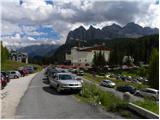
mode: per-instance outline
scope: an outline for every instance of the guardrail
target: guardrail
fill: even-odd
[[[146,118],[153,119],[159,119],[159,115],[152,112],[143,108],[132,103],[129,103],[128,106],[128,108],[136,112],[142,116]]]

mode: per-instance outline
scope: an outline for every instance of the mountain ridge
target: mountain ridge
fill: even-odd
[[[46,44],[45,45],[43,44],[41,45],[33,45],[19,48],[19,49],[16,50],[18,51],[27,53],[29,57],[33,57],[38,56],[42,57],[47,56],[49,57],[50,56],[53,54],[54,54],[54,53],[59,46],[60,45]]]
[[[113,23],[112,25],[108,26],[104,26],[104,27],[100,29],[101,28],[96,28],[91,25],[90,26],[88,29],[86,29],[82,26],[79,27],[69,32],[66,40],[66,44],[68,44],[75,40],[75,39],[86,40],[84,41],[89,41],[93,39],[106,39],[121,38],[137,38],[142,37],[146,35],[149,35],[159,33],[159,29],[157,28],[143,27],[139,25],[134,23],[135,22],[131,22],[122,27],[120,25]]]

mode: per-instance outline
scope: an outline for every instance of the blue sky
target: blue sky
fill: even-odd
[[[100,28],[115,23],[123,26],[129,22],[134,22],[143,26],[155,27],[159,27],[158,21],[159,15],[159,5],[158,7],[159,1],[157,0],[130,0],[132,1],[124,0],[112,0],[114,1],[107,0],[103,0],[99,1],[95,0],[53,0],[55,1],[47,0],[49,1],[43,0],[2,0],[1,10],[2,36],[2,40],[6,46],[10,46],[23,47],[28,45],[41,44],[61,44],[65,43],[66,38],[68,34],[68,32],[82,25],[87,29],[91,24],[95,27]]]

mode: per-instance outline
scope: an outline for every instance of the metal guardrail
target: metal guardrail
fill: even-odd
[[[129,103],[128,106],[128,108],[136,112],[142,116],[146,118],[153,119],[159,119],[159,115],[152,112],[148,110],[136,105],[132,103]]]

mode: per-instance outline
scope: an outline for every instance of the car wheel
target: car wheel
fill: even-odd
[[[138,93],[135,93],[135,96],[140,96],[140,93],[136,92]]]
[[[52,88],[54,87],[50,84],[49,87]]]
[[[14,77],[15,79],[19,77],[17,76],[16,74]]]
[[[60,87],[61,86],[57,85],[56,90],[59,94],[61,91]]]

